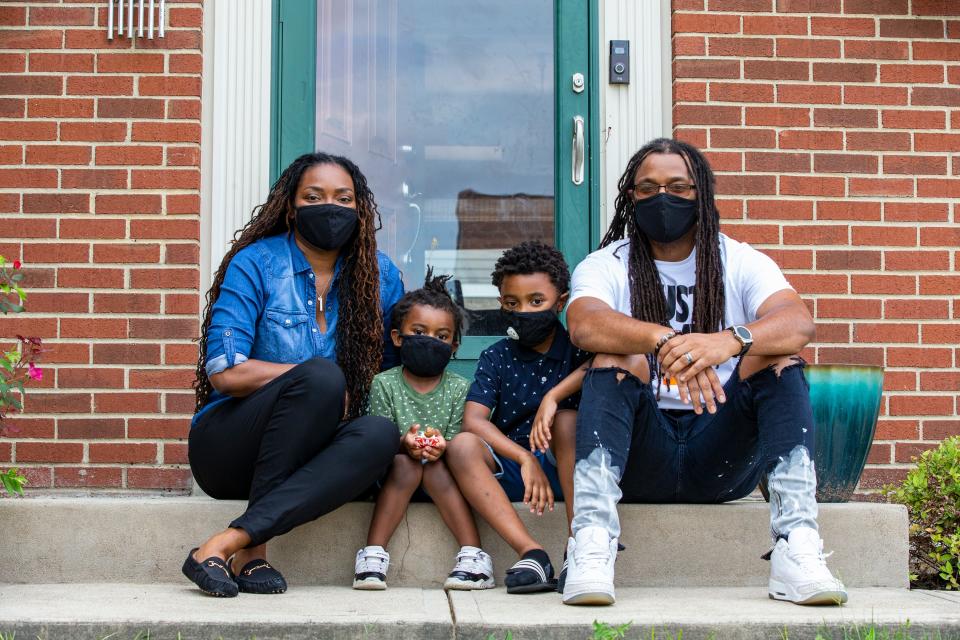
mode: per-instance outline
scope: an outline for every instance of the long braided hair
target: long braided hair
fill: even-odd
[[[263,238],[290,232],[290,220],[298,187],[305,171],[316,165],[331,164],[343,168],[352,178],[356,200],[358,227],[353,237],[340,251],[341,265],[338,301],[340,308],[337,326],[336,359],[344,374],[350,399],[348,418],[360,416],[366,403],[372,378],[380,369],[383,350],[383,320],[380,299],[379,273],[375,234],[380,227],[380,217],[374,197],[361,170],[350,159],[320,152],[303,154],[292,162],[272,186],[266,201],[255,208],[251,220],[235,234],[229,250],[223,259],[207,294],[199,345],[199,354],[194,385],[196,396],[195,411],[199,411],[207,402],[213,388],[206,374],[206,348],[213,307],[218,298],[229,263],[240,250]]]
[[[615,202],[615,214],[608,230],[600,244],[601,248],[626,237],[630,239],[628,267],[632,316],[639,320],[669,326],[674,310],[668,309],[663,285],[654,261],[649,238],[634,224],[632,191],[636,174],[643,161],[651,154],[676,154],[682,157],[696,189],[697,221],[695,240],[696,253],[694,307],[692,331],[700,333],[712,333],[722,329],[725,305],[724,275],[719,236],[720,221],[714,198],[715,178],[707,160],[699,150],[687,143],[672,139],[660,138],[647,143],[631,157],[618,183],[618,192]],[[651,357],[651,372],[655,372],[656,362]]]

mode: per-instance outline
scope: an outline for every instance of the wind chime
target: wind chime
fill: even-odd
[[[124,25],[126,21],[126,36],[133,39],[134,35],[135,12],[137,16],[137,29],[136,37],[144,37],[146,28],[147,39],[154,39],[155,12],[155,0],[132,0],[108,0],[107,24],[109,41],[114,38],[114,24],[116,20],[116,34],[119,38],[124,35]],[[158,37],[163,38],[165,34],[165,0],[157,0],[158,8]],[[147,21],[145,26],[145,12]],[[138,8],[134,6],[139,4]]]

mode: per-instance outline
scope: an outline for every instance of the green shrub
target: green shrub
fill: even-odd
[[[910,578],[917,586],[951,589],[960,589],[960,488],[960,435],[945,439],[936,449],[925,451],[900,486],[888,486],[884,488],[891,501],[906,505],[909,511],[911,560],[915,571]]]

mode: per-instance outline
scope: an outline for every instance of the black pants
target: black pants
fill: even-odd
[[[398,449],[398,431],[391,421],[373,415],[341,423],[344,407],[345,380],[339,368],[331,361],[317,358],[301,363],[245,398],[231,399],[206,412],[189,433],[189,462],[198,485],[215,499],[248,499],[247,511],[229,525],[243,529],[251,538],[250,546],[256,546],[331,511],[361,494],[383,475]]]

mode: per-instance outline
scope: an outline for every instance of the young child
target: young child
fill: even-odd
[[[555,497],[565,499],[569,527],[572,509],[576,406],[589,355],[574,347],[559,319],[569,293],[570,273],[561,252],[540,242],[525,242],[506,251],[496,264],[491,281],[499,288],[501,308],[506,317],[508,338],[495,343],[481,354],[464,412],[464,430],[447,447],[447,462],[467,500],[522,558],[506,572],[507,593],[527,593],[557,589],[557,582],[547,553],[525,528],[511,502],[521,501],[540,516],[546,508],[552,510]]]
[[[450,276],[434,276],[428,267],[424,288],[406,293],[397,303],[392,314],[392,339],[399,352],[401,364],[375,376],[371,387],[369,414],[387,417],[399,426],[403,452],[397,454],[378,498],[368,533],[366,546],[357,552],[353,588],[364,590],[385,590],[389,556],[385,548],[404,515],[414,493],[421,485],[437,507],[443,520],[461,546],[454,568],[445,581],[444,588],[459,590],[486,589],[494,587],[492,558],[480,548],[480,538],[471,512],[445,462],[444,454],[448,441],[461,430],[465,398],[469,385],[468,380],[445,369],[460,341],[462,314],[444,287]]]

